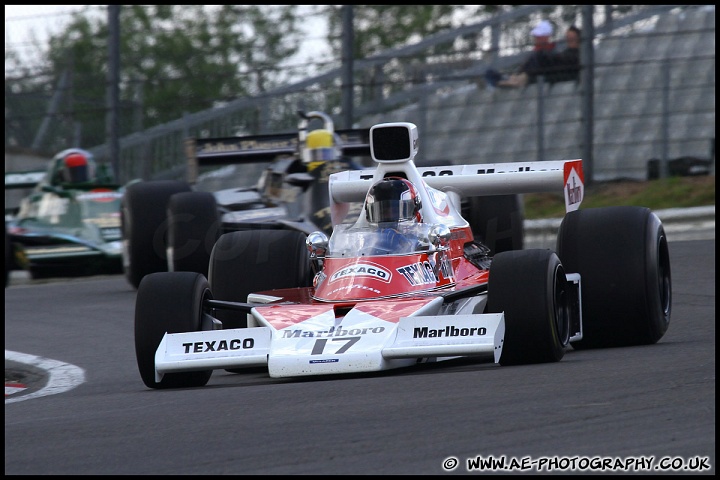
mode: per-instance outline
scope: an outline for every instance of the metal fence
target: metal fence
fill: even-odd
[[[533,84],[524,89],[490,91],[477,85],[466,85],[443,94],[429,95],[404,108],[363,118],[364,126],[383,121],[400,120],[417,123],[422,136],[420,161],[430,163],[445,159],[459,164],[584,158],[586,172],[598,181],[626,178],[639,180],[648,178],[648,163],[655,159],[662,164],[681,157],[714,160],[715,120],[715,90],[714,13],[697,10],[678,18],[671,17],[647,32],[605,37],[596,46],[594,64],[584,66],[592,92],[592,108],[589,113],[586,106],[588,87],[585,83],[563,82],[552,84]]]
[[[713,6],[650,6],[620,18],[609,18],[597,27],[593,24],[593,58],[583,62],[583,83],[533,84],[524,89],[491,92],[483,87],[482,75],[488,67],[503,69],[518,63],[524,54],[498,56],[504,23],[542,12],[543,5],[522,7],[484,22],[438,34],[421,42],[354,62],[352,98],[354,126],[363,127],[385,121],[410,121],[417,124],[422,138],[418,162],[449,161],[453,163],[475,163],[562,159],[587,157],[594,179],[645,178],[650,158],[668,159],[680,156],[708,157],[711,147],[714,156],[715,107],[714,98],[715,28]],[[119,176],[122,181],[138,178],[182,178],[185,174],[185,138],[295,131],[298,109],[327,111],[340,126],[343,84],[340,68],[324,74],[255,97],[240,99],[218,108],[185,116],[173,122],[133,134],[120,140]],[[484,52],[447,48],[442,56],[431,54],[440,47],[461,44],[469,38],[491,39],[491,48]],[[101,160],[108,158],[108,145],[90,148]]]

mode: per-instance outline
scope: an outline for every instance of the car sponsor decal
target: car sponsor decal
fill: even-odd
[[[26,247],[25,251],[29,256],[33,256],[51,254],[58,254],[77,253],[91,251],[92,249],[88,247],[78,245],[74,246],[70,245],[71,246],[61,246],[53,247],[55,246],[37,247]]]
[[[582,202],[584,195],[584,177],[582,169],[582,162],[578,159],[577,161],[567,162],[564,166],[564,177],[565,181],[564,188],[564,195],[566,207],[566,212],[577,210]]]
[[[259,150],[291,148],[293,149],[297,148],[298,138],[292,138],[290,139],[258,139],[234,141],[230,140],[217,141],[198,146],[198,154],[221,153],[243,151],[255,151]]]
[[[93,189],[91,191],[79,194],[76,198],[79,200],[90,200],[100,202],[111,202],[117,199],[122,198],[122,194],[118,192],[108,189]]]
[[[107,215],[107,216],[87,218],[83,221],[95,225],[103,229],[107,229],[116,228],[119,233],[121,226],[121,222],[120,213],[118,212],[115,214]]]
[[[58,217],[66,214],[68,210],[69,200],[66,198],[59,198],[52,194],[44,194],[39,203],[37,217]],[[51,223],[56,223],[60,220],[57,218],[52,218]]]
[[[117,227],[119,228],[103,228],[102,227],[101,232],[103,239],[108,240],[120,239],[121,237],[121,228]]]
[[[46,171],[36,171],[32,172],[23,172],[5,173],[5,184],[6,188],[19,187],[31,187],[42,181],[45,175]]]
[[[228,339],[230,340],[223,339],[215,341],[207,341],[185,342],[180,345],[184,348],[184,354],[195,353],[199,353],[216,352],[236,350],[245,350],[254,348],[255,344],[255,339],[251,337],[241,339],[239,338]]]
[[[285,208],[279,207],[271,207],[267,208],[263,208],[255,210],[232,211],[223,214],[223,221],[230,223],[239,223],[257,220],[259,219],[283,216],[287,213]]]
[[[487,329],[484,327],[459,328],[453,325],[448,325],[444,328],[438,329],[433,329],[426,326],[416,327],[413,330],[413,338],[429,338],[450,337],[483,336],[487,334]]]
[[[396,271],[402,275],[408,282],[411,286],[422,285],[435,284],[437,278],[429,261],[418,262],[397,268]]]
[[[391,282],[392,276],[390,271],[377,264],[368,262],[366,263],[356,263],[345,267],[335,272],[330,276],[329,283],[334,283],[335,281],[349,277],[367,277],[387,283]]]
[[[187,361],[204,363],[209,369],[247,365],[266,365],[272,333],[268,327],[250,327],[241,329],[209,330],[174,333],[165,333],[156,351],[155,360],[156,373],[161,375],[182,369],[182,364]]]
[[[497,364],[501,355],[505,332],[504,317],[503,313],[484,314],[437,315],[431,313],[427,315],[419,315],[401,318],[398,323],[397,334],[392,344],[383,348],[383,355],[389,358],[415,358],[422,356],[480,355],[493,358]]]
[[[325,280],[327,278],[324,272],[320,270],[315,276],[313,280],[313,288],[317,289]]]
[[[331,326],[327,329],[319,330],[287,329],[283,330],[282,333],[281,338],[298,338],[302,337],[313,338],[323,338],[347,336],[358,336],[370,334],[377,334],[385,332],[385,327],[381,326],[357,328],[343,327],[341,324],[336,326]]]
[[[439,262],[435,262],[435,256],[429,256],[427,260],[403,266],[396,269],[408,282],[411,286],[430,285],[434,285],[440,282],[444,279],[452,279],[453,275],[451,265],[445,252],[439,252],[437,256],[439,257]]]
[[[449,216],[450,210],[447,200],[447,196],[443,193],[431,188],[427,188],[426,190],[431,201],[431,203],[436,213],[441,216]]]

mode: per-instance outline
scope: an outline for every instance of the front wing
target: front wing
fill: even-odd
[[[440,315],[401,316],[397,321],[386,321],[361,311],[351,310],[343,319],[336,319],[330,306],[326,311],[300,323],[277,329],[270,326],[165,334],[156,352],[155,359],[156,381],[161,381],[163,375],[167,373],[267,365],[270,377],[283,377],[372,372],[413,365],[424,361],[443,360],[460,356],[479,356],[498,364],[502,351],[505,331],[504,314]]]

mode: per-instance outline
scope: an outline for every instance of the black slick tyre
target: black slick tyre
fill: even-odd
[[[467,199],[463,209],[463,215],[470,225],[475,238],[491,249],[491,255],[507,251],[524,249],[524,209],[521,195],[496,195],[490,196],[471,197]]]
[[[665,334],[670,323],[672,296],[670,262],[668,244],[661,220],[646,207],[619,206],[578,210],[567,214],[561,224],[557,241],[557,252],[568,273],[579,273],[581,277],[582,314],[583,318],[583,339],[572,343],[573,348],[579,349],[654,344]]]
[[[220,226],[220,216],[214,195],[210,192],[193,191],[174,194],[170,197],[167,216],[168,222],[168,248],[167,252],[168,270],[173,271],[188,271],[200,273],[208,277],[210,255],[215,242],[219,236]]]
[[[504,313],[505,323],[505,337],[500,361],[500,365],[513,365],[555,362],[562,360],[569,341],[571,307],[566,276],[562,265],[556,254],[549,250],[532,249],[520,251],[509,251],[500,253],[493,257],[489,275],[487,313]]]
[[[142,380],[147,387],[157,389],[197,387],[207,385],[213,370],[208,370],[165,374],[159,383],[155,379],[155,353],[165,333],[181,333],[201,330],[204,300],[213,298],[207,280],[203,275],[193,272],[156,272],[145,276],[140,283],[137,294],[134,325],[136,360]]]
[[[123,245],[123,268],[127,280],[134,288],[138,288],[140,282],[145,275],[157,272],[164,272],[168,270],[166,253],[167,239],[167,205],[171,196],[176,193],[190,191],[190,187],[186,182],[163,180],[157,181],[140,182],[129,185],[123,197],[121,213],[121,218]]]
[[[209,280],[214,296],[217,300],[246,302],[249,293],[272,289],[306,287],[312,285],[312,271],[305,242],[306,234],[293,230],[249,230],[223,234],[216,243],[211,254],[209,273]],[[243,328],[247,326],[247,315],[229,311],[218,311],[216,317],[223,322],[223,328]]]

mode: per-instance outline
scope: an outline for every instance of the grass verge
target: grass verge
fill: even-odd
[[[715,205],[715,176],[711,175],[690,177],[674,177],[649,181],[619,181],[596,183],[586,187],[583,201],[580,208],[587,208],[624,205],[644,206],[654,210]],[[536,193],[524,195],[525,219],[555,218],[565,216],[565,207],[563,193]]]

